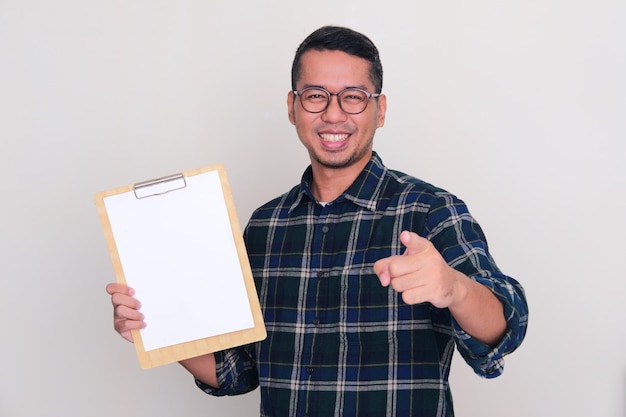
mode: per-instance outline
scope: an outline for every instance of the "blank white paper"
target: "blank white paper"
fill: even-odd
[[[218,172],[212,171],[184,178],[187,186],[167,193],[138,199],[132,191],[107,197],[104,201],[127,284],[136,290],[135,296],[141,303],[147,327],[141,330],[141,337],[146,351],[254,327],[252,315]]]

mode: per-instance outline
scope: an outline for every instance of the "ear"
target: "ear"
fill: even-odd
[[[295,96],[293,92],[289,91],[287,98],[288,115],[289,121],[290,121],[292,125],[295,125]]]
[[[386,98],[386,97],[383,93],[382,95],[378,97],[378,109],[377,124],[377,128],[384,126],[385,116],[387,107]]]

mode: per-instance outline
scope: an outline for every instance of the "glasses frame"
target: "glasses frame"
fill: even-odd
[[[344,113],[354,115],[359,114],[365,111],[368,105],[371,98],[376,98],[380,96],[380,93],[371,93],[363,89],[355,87],[349,87],[344,89],[337,93],[332,93],[324,88],[320,87],[311,86],[300,90],[292,90],[293,94],[299,97],[303,109],[307,112],[315,114],[325,112],[328,108],[331,102],[332,96],[337,96],[337,101],[340,108]],[[350,91],[358,91],[364,93],[366,96],[366,103],[364,107],[361,111],[357,112],[350,112],[345,110],[342,105],[340,98],[341,95]],[[306,108],[302,101],[302,93],[310,90],[319,90],[324,92],[328,94],[327,102],[323,109],[318,111],[311,111]]]

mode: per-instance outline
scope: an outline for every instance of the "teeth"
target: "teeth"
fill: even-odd
[[[324,141],[332,142],[336,142],[344,140],[350,135],[347,134],[322,134],[320,135]]]

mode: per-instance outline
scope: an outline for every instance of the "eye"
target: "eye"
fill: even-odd
[[[318,90],[307,90],[302,92],[302,98],[307,101],[316,102],[323,102],[327,101],[328,97],[326,93],[324,91]]]
[[[367,98],[366,94],[363,92],[359,90],[348,90],[342,94],[342,101],[352,103],[360,103],[366,100]]]
[[[351,94],[349,95],[344,96],[345,101],[346,100],[353,101],[361,101],[365,99],[363,98],[365,97],[354,94]]]

